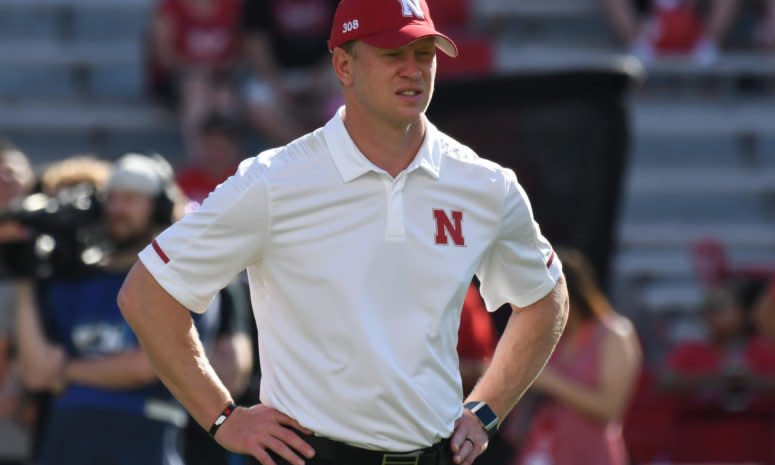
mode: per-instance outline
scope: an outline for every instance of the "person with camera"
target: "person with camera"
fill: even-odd
[[[82,261],[76,272],[55,268],[52,275],[18,287],[17,325],[22,373],[29,388],[53,392],[53,399],[45,427],[39,463],[62,465],[132,464],[167,465],[182,463],[180,448],[181,433],[186,421],[186,413],[157,379],[137,340],[121,315],[116,303],[118,291],[138,251],[160,230],[174,222],[177,205],[171,167],[161,158],[128,153],[117,162],[102,193],[98,191],[93,199],[98,202],[96,220],[88,221],[96,208],[80,208],[88,203],[84,197],[72,194],[72,205],[66,205],[61,194],[46,201],[59,207],[46,209],[46,213],[19,215],[36,236],[36,251],[46,243],[55,249],[62,243],[70,245],[62,253],[71,255],[69,262]],[[214,316],[197,319],[197,330],[208,341],[219,318],[215,307]],[[59,230],[43,232],[41,225],[60,225]],[[59,215],[55,219],[44,215]]]

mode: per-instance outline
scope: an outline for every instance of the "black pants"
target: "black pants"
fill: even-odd
[[[305,464],[308,465],[340,465],[319,457],[315,457],[308,461],[305,457],[301,457],[305,459]],[[270,455],[277,465],[293,465],[275,454],[270,452]],[[260,463],[256,461],[255,463]]]
[[[311,460],[305,460],[305,465],[356,465],[358,464],[342,463],[338,463],[321,458],[316,457]],[[272,453],[270,455],[277,465],[293,465]],[[451,453],[450,456],[444,458],[438,462],[438,465],[455,465],[452,458]],[[246,464],[251,465],[261,465],[258,461],[251,457]]]
[[[322,457],[315,456],[312,460],[308,460],[303,457],[307,465],[360,465],[362,464],[348,463],[342,463]],[[452,456],[452,452],[448,449],[446,449],[446,453],[441,457],[436,465],[455,465]],[[270,451],[270,455],[277,465],[293,465],[275,454]],[[247,460],[247,465],[260,465],[260,462],[251,457]]]

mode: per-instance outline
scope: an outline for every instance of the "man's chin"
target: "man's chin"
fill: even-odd
[[[411,125],[416,124],[421,121],[424,111],[420,111],[419,109],[403,109],[400,113],[395,115],[394,121],[392,124],[396,126],[401,128],[405,128]]]
[[[146,233],[139,233],[135,234],[124,234],[120,236],[112,236],[111,241],[115,250],[120,251],[132,251],[130,252],[138,251],[147,245],[151,239],[151,235]]]

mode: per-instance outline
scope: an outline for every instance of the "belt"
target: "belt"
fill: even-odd
[[[401,453],[363,449],[323,437],[313,436],[303,436],[304,440],[316,450],[316,457],[331,460],[338,465],[451,465],[452,462],[448,439],[443,440],[427,448]]]

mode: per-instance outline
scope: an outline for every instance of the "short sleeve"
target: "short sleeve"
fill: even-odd
[[[266,244],[269,238],[270,218],[264,168],[256,158],[243,161],[236,173],[219,186],[208,196],[197,210],[189,213],[162,233],[139,254],[139,258],[156,280],[170,295],[187,308],[198,313],[204,312],[214,295],[249,265],[260,261]]]
[[[562,274],[562,267],[550,244],[542,234],[538,225],[534,220],[531,207],[525,191],[518,183],[512,170],[505,170],[505,195],[500,223],[494,243],[480,265],[477,275],[482,283],[480,291],[488,310],[494,311],[504,304],[509,303],[521,308],[534,303],[549,294]]]

